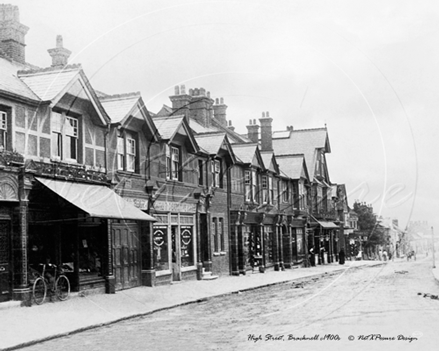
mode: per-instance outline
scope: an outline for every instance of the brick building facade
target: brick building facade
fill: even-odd
[[[0,78],[4,83],[0,91],[0,295],[0,301],[11,299],[29,300],[32,281],[29,274],[33,266],[49,258],[67,271],[73,291],[95,290],[110,293],[140,285],[153,286],[188,279],[213,279],[218,276],[247,274],[251,271],[262,272],[309,265],[309,250],[323,251],[316,263],[332,262],[335,258],[335,229],[339,228],[338,219],[334,215],[337,194],[333,194],[325,158],[330,149],[326,129],[306,131],[272,131],[272,119],[266,111],[259,120],[250,120],[246,137],[236,133],[226,114],[227,106],[222,98],[213,99],[204,88],[188,89],[178,85],[170,98],[171,106],[165,106],[156,114],[149,112],[139,93],[108,94],[94,90],[80,65],[67,65],[70,51],[65,48],[61,36],[56,37],[56,47],[47,51],[53,60],[50,68],[38,68],[25,62],[25,35],[28,28],[19,22],[18,7],[0,5]]]

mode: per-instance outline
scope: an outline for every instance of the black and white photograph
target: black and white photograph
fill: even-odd
[[[437,0],[62,0],[0,0],[0,351],[219,350],[381,351],[439,350],[439,4]]]

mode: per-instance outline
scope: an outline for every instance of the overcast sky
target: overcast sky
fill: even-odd
[[[331,182],[347,184],[350,205],[357,199],[372,204],[377,214],[398,219],[402,228],[411,220],[428,220],[438,233],[439,156],[438,133],[438,52],[438,0],[383,0],[283,1],[233,0],[229,1],[75,0],[37,0],[29,1],[9,0],[20,7],[21,22],[30,27],[26,40],[26,60],[43,68],[52,62],[46,50],[55,47],[56,34],[63,35],[65,47],[72,51],[70,63],[81,63],[94,88],[111,94],[140,91],[149,110],[157,112],[164,103],[170,105],[168,97],[173,94],[175,85],[185,84],[187,88],[204,87],[214,97],[223,97],[228,106],[227,115],[239,133],[245,133],[249,119],[258,119],[263,111],[269,111],[273,121],[274,130],[283,130],[290,124],[296,129],[322,127],[327,125],[332,153],[327,156]]]

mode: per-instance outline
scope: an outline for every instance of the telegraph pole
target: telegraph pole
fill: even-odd
[[[431,227],[432,241],[432,250],[433,264],[433,268],[436,268],[435,257],[435,249],[434,234],[433,227]]]

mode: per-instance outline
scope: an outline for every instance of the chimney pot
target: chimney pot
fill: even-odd
[[[185,85],[181,85],[180,88],[180,93],[181,95],[185,95],[186,93]]]
[[[269,112],[266,111],[266,117],[269,117]]]
[[[254,125],[256,125],[256,119],[254,119],[253,122]]]
[[[204,88],[200,88],[200,94],[201,96],[205,96],[205,89]]]
[[[193,89],[189,89],[189,95],[193,96],[194,94],[194,93]]]
[[[218,105],[219,104],[219,100],[217,97],[215,100],[215,104]]]
[[[69,56],[71,55],[71,51],[70,51],[63,47],[63,38],[61,35],[57,35],[56,40],[56,47],[52,49],[48,49],[48,53],[52,58],[52,67],[59,67],[59,68],[63,67],[67,65]]]
[[[179,86],[175,86],[175,95],[180,95],[179,90]]]
[[[63,48],[63,39],[62,35],[57,35],[56,40],[56,47],[59,48]]]
[[[208,90],[207,95],[207,97],[210,98],[210,92]]]
[[[224,100],[222,96],[220,99],[220,104],[224,104]]]

